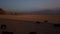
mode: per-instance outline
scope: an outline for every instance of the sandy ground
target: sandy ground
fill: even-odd
[[[43,23],[37,24],[36,22],[30,21],[32,22],[28,21],[22,21],[18,20],[20,21],[16,20],[6,19],[0,19],[0,27],[3,23],[4,24],[7,26],[6,30],[1,30],[0,28],[0,34],[1,34],[2,31],[14,32],[12,33],[17,34],[29,34],[29,32],[37,32],[37,34],[60,34],[60,28],[56,28],[52,25],[54,24],[47,23]]]
[[[5,24],[7,26],[7,29],[6,30],[2,30],[0,29],[0,34],[1,34],[2,31],[14,32],[14,34],[29,34],[29,32],[37,32],[37,34],[60,34],[60,28],[56,28],[53,26],[53,24],[52,24],[54,21],[57,22],[59,21],[60,22],[60,16],[59,15],[48,15],[48,16],[47,15],[0,15],[0,27],[2,24]],[[52,23],[45,23],[43,22],[44,20],[50,20]],[[39,24],[36,24],[36,22],[34,22],[38,20],[38,21],[42,21],[42,23]],[[52,20],[54,20],[52,21]],[[56,20],[56,21],[55,20]]]
[[[48,22],[53,23],[60,23],[60,15],[0,15],[0,18],[9,19],[21,20],[32,21],[40,21],[44,22],[44,20],[48,20]]]

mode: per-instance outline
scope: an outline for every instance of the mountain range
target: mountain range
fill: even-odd
[[[44,10],[34,11],[31,13],[38,14],[60,14],[60,9],[48,9]]]

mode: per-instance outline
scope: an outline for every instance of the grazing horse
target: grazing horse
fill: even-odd
[[[6,25],[1,25],[1,29],[6,29]]]
[[[37,24],[40,24],[42,22],[36,21]]]

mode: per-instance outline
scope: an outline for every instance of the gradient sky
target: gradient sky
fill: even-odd
[[[0,0],[0,8],[4,8],[5,9],[10,10],[23,11],[31,11],[44,9],[50,9],[58,7],[60,7],[60,0]]]

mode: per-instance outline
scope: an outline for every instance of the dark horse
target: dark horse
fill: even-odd
[[[36,21],[37,24],[40,24],[42,22]]]

